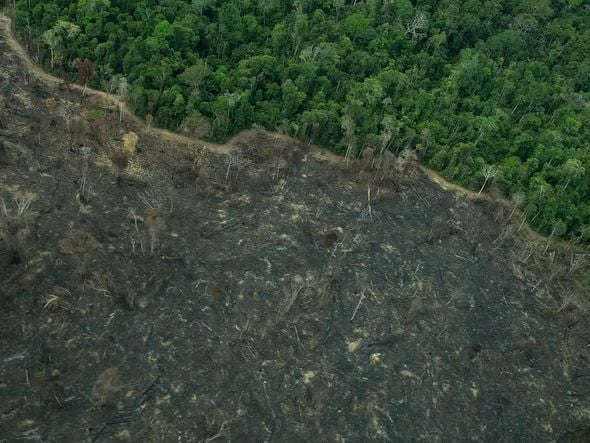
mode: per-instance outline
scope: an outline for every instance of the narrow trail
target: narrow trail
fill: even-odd
[[[84,89],[81,85],[71,84],[70,86],[81,93],[98,98],[105,103],[117,108],[121,105],[125,119],[141,127],[152,135],[156,134],[164,140],[187,144],[201,144],[214,153],[226,155],[236,152],[235,144],[253,130],[244,130],[239,133],[223,144],[219,144],[184,135],[164,129],[155,127],[148,127],[146,123],[134,114],[125,102],[122,102],[118,96],[88,87]],[[12,29],[12,19],[3,13],[0,13],[0,36],[4,38],[10,48],[25,66],[41,81],[50,86],[57,86],[65,82],[47,72],[31,58],[29,54],[16,37]],[[512,211],[513,203],[503,198],[493,198],[488,194],[480,194],[448,181],[437,173],[423,165],[419,164],[420,170],[432,180],[444,189],[452,191],[470,200],[489,201],[495,201]],[[557,240],[546,237],[531,228],[529,224],[525,222],[520,227],[519,232],[531,240],[538,242],[551,242],[556,248],[569,250],[577,246],[565,240]],[[310,144],[309,153],[315,158],[337,164],[343,164],[344,158],[324,149]],[[295,139],[286,135],[273,132],[265,131],[275,139],[293,143]],[[522,219],[525,215],[517,208],[513,213],[513,216]]]
[[[184,135],[161,128],[152,126],[148,128],[147,124],[133,113],[126,103],[121,101],[119,96],[73,83],[68,85],[73,89],[88,96],[92,96],[117,109],[121,106],[126,120],[141,127],[152,135],[156,134],[165,140],[188,144],[202,144],[210,151],[219,154],[230,154],[235,151],[234,144],[242,138],[252,130],[244,130],[234,136],[225,143],[220,144]],[[0,12],[0,34],[6,41],[13,53],[18,56],[21,62],[41,81],[50,86],[57,86],[64,83],[63,80],[47,72],[38,64],[34,61],[13,32],[12,19]],[[342,157],[323,149],[310,145],[310,153],[315,157],[325,160],[338,163],[343,161]],[[265,131],[279,140],[293,142],[294,139],[282,134]]]
[[[126,120],[140,126],[151,134],[155,134],[168,141],[173,141],[182,143],[201,144],[206,145],[209,150],[221,154],[228,154],[232,152],[231,140],[225,144],[218,144],[186,136],[164,129],[151,126],[148,130],[147,125],[131,111],[127,104],[121,101],[118,96],[87,87],[85,90],[81,85],[75,84],[70,84],[70,87],[82,93],[84,91],[86,96],[92,96],[101,100],[106,104],[118,109],[121,106]],[[10,48],[19,58],[24,65],[41,81],[50,86],[57,86],[64,83],[64,81],[43,70],[30,56],[26,50],[20,43],[12,31],[12,20],[4,14],[0,14],[0,33],[7,43]]]

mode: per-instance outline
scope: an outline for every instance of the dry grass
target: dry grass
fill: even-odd
[[[135,155],[139,138],[136,133],[130,131],[123,135],[122,151],[127,153],[129,157]]]
[[[71,305],[68,299],[71,295],[71,292],[67,289],[62,287],[56,286],[51,291],[51,292],[45,295],[41,298],[40,302],[43,308],[50,311],[71,310]]]
[[[77,256],[84,256],[93,251],[98,245],[98,241],[89,233],[85,231],[77,229],[71,229],[66,232],[65,237],[59,240],[58,245],[60,253]]]
[[[26,193],[14,193],[13,198],[13,205],[7,204],[5,200],[0,199],[0,238],[4,240],[8,251],[20,259],[24,259],[27,241],[31,234],[30,229],[34,216],[31,206],[34,196]]]

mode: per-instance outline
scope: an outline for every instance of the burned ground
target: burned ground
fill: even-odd
[[[117,109],[62,85],[50,86],[33,77],[2,40],[0,44],[0,93],[6,100],[0,136],[0,439],[7,441],[341,441],[577,441],[587,435],[590,417],[590,377],[587,321],[574,282],[577,254],[531,244],[508,222],[507,211],[487,200],[472,202],[441,188],[410,164],[403,168],[398,160],[335,162],[294,141],[253,129],[222,148],[195,141],[163,140],[157,132],[125,117],[120,124]],[[111,160],[130,131],[140,138],[118,181]]]

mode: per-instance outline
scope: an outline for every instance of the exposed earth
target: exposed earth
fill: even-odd
[[[5,19],[0,44],[0,91],[5,107],[0,123],[0,441],[92,442],[121,441],[231,442],[278,441],[572,442],[590,440],[590,358],[587,290],[577,282],[588,256],[574,247],[554,247],[550,240],[531,240],[512,210],[488,198],[472,199],[441,187],[422,171],[415,159],[378,156],[346,161],[285,137],[253,128],[223,145],[214,145],[146,126],[127,112],[120,113],[115,98],[60,83],[26,61],[10,42]]]

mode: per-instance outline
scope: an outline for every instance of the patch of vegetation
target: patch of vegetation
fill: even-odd
[[[104,118],[106,115],[106,111],[103,109],[99,108],[95,108],[90,111],[90,112],[92,116],[99,118]]]
[[[73,75],[72,59],[91,59],[98,75],[90,83],[126,97],[139,116],[151,115],[157,125],[220,140],[256,123],[349,155],[359,155],[364,148],[397,152],[409,147],[418,150],[422,160],[448,178],[477,191],[496,182],[506,195],[524,196],[522,207],[530,223],[547,235],[590,239],[590,108],[587,101],[590,90],[590,12],[587,0],[424,0],[354,1],[330,0],[266,1],[262,2],[213,0],[152,2],[147,0],[111,1],[18,0],[16,21],[28,41],[41,40],[45,65],[62,74]]]

